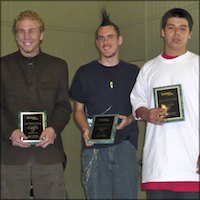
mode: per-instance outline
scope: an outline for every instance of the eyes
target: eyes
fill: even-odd
[[[38,33],[38,29],[33,28],[31,29],[26,30],[22,29],[18,29],[17,31],[17,35],[20,36],[27,34],[29,34],[33,35],[37,33]]]
[[[169,30],[175,30],[184,31],[188,31],[189,30],[188,26],[184,25],[178,26],[178,27],[174,25],[166,25],[166,29]]]
[[[105,37],[103,36],[97,36],[97,41],[101,42],[108,41],[112,41],[117,37],[113,34],[111,35],[109,35]]]

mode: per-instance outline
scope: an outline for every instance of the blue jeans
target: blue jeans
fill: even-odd
[[[138,168],[137,163],[136,150],[134,146],[128,141],[124,141],[120,144],[104,148],[96,149],[87,149],[83,150],[82,155],[82,180],[84,188],[86,193],[87,199],[137,199],[138,183]]]

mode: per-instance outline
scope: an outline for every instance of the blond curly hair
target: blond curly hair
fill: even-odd
[[[13,33],[16,34],[17,32],[17,28],[16,26],[17,22],[21,21],[27,18],[34,20],[36,20],[40,23],[40,27],[39,27],[41,32],[43,32],[45,29],[43,20],[42,20],[38,14],[39,13],[34,12],[36,11],[28,10],[24,10],[26,11],[23,11],[20,13],[19,14],[14,20],[12,28]]]

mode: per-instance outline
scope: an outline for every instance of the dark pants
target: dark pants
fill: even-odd
[[[64,179],[64,172],[62,163],[46,165],[41,165],[37,163],[33,158],[27,164],[23,165],[7,165],[1,164],[1,199],[29,199],[30,195],[30,190],[32,184],[33,190],[34,199],[66,199],[66,191]]]
[[[146,191],[147,197],[148,200],[152,200],[157,199],[161,200],[163,199],[168,200],[166,199],[171,199],[175,200],[174,199],[178,200],[181,199],[179,200],[187,199],[189,200],[200,199],[199,193],[197,192],[176,192],[165,190],[148,190],[150,191]]]

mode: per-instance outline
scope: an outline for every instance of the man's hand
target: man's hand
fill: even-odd
[[[86,147],[87,145],[88,147],[94,145],[92,144],[88,144],[89,136],[89,129],[87,129],[83,132],[83,136]]]
[[[164,120],[167,115],[167,113],[165,109],[157,108],[148,109],[144,107],[140,107],[142,108],[138,108],[136,112],[138,116],[142,118],[144,120],[157,125],[161,125],[165,122]]]
[[[119,115],[118,118],[122,121],[118,124],[117,129],[118,130],[120,130],[127,126],[134,121],[134,118],[132,114],[128,116],[123,115]]]
[[[28,139],[28,138],[25,134],[20,131],[20,129],[17,129],[13,131],[9,139],[11,140],[13,146],[19,146],[17,147],[27,148],[31,146],[30,144],[24,142],[22,141]]]
[[[164,122],[165,117],[167,116],[166,111],[166,110],[159,108],[152,108],[154,109],[150,109],[148,114],[149,116],[148,118],[149,122],[153,123],[157,125],[162,125]]]
[[[54,144],[54,140],[56,139],[56,135],[55,130],[51,127],[47,127],[49,128],[44,129],[40,136],[40,140],[42,141],[34,146],[39,147],[46,148],[48,145],[53,144]]]

